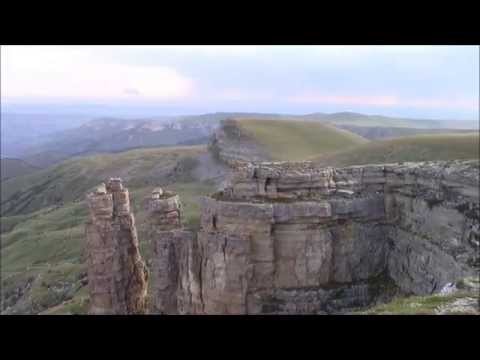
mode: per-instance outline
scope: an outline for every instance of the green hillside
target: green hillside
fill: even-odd
[[[121,153],[100,155],[80,158],[74,158],[54,166],[29,175],[7,180],[2,183],[1,194],[1,214],[6,216],[28,213],[52,205],[60,205],[66,202],[83,199],[87,190],[109,177],[121,177],[127,182],[129,187],[138,188],[154,184],[158,186],[168,183],[172,176],[182,176],[184,181],[189,181],[187,172],[182,168],[195,166],[195,157],[200,153],[206,152],[206,148],[201,146],[145,149],[134,150]]]
[[[377,163],[383,163],[417,161],[449,160],[466,159],[474,159],[479,158],[479,133],[469,133],[466,134],[420,135],[389,140],[371,142],[354,148],[332,154],[313,157],[310,159],[324,166],[344,166]]]
[[[85,240],[84,225],[87,218],[87,208],[84,199],[88,190],[110,176],[121,176],[130,191],[143,256],[148,260],[150,252],[144,226],[146,213],[143,208],[143,200],[155,186],[163,186],[180,194],[185,216],[185,226],[194,229],[199,225],[199,197],[214,191],[214,185],[210,180],[200,181],[195,178],[198,156],[206,154],[206,147],[193,146],[187,147],[136,150],[116,154],[74,159],[30,175],[18,177],[15,182],[8,180],[2,183],[1,251],[3,311],[7,313],[85,313],[87,304],[86,277],[84,244]]]
[[[316,122],[293,120],[265,120],[237,119],[237,124],[242,131],[260,145],[270,156],[273,160],[287,160],[294,161],[303,160],[316,154],[328,153],[366,143],[367,140],[346,130],[339,129],[329,125]]]
[[[434,315],[438,314],[457,315],[480,315],[479,301],[480,279],[474,276],[463,278],[455,282],[456,291],[449,294],[436,294],[421,296],[398,297],[387,303],[375,305],[367,310],[353,312],[352,314],[381,315]]]
[[[427,129],[453,128],[454,129],[478,129],[478,122],[474,120],[442,120],[420,119],[392,117],[377,115],[370,115],[351,112],[341,112],[337,113],[328,114],[320,113],[315,113],[301,116],[305,119],[332,123],[335,125],[351,125],[363,127],[391,127],[404,128]]]
[[[2,158],[4,159],[0,159],[0,167],[1,181],[19,176],[28,174],[38,170],[38,168],[20,159],[6,158]]]
[[[384,140],[397,138],[410,136],[425,135],[434,135],[463,133],[461,134],[471,133],[475,130],[469,129],[431,128],[426,128],[418,129],[420,128],[400,127],[374,126],[367,126],[345,125],[337,124],[334,126],[347,130],[363,137],[369,140]]]

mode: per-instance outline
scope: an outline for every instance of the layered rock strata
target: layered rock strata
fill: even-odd
[[[198,261],[195,241],[195,234],[182,228],[181,205],[178,195],[158,188],[153,191],[150,197],[146,199],[147,220],[149,228],[149,238],[151,242],[153,252],[152,263],[152,305],[151,312],[158,314],[175,314],[185,312],[184,308],[192,309],[191,298],[191,292],[198,292],[198,274],[193,274],[190,270],[199,266],[194,262]]]
[[[88,274],[88,286],[90,294],[90,314],[141,314],[146,312],[146,302],[148,273],[139,251],[137,234],[134,217],[130,209],[129,195],[128,190],[124,188],[120,179],[113,178],[108,181],[107,185],[103,184],[95,191],[87,195],[87,199],[90,215],[86,226]]]
[[[226,164],[234,166],[237,162],[262,161],[270,160],[271,158],[261,146],[248,134],[240,127],[235,119],[229,119],[221,122],[221,124],[214,133],[209,144],[209,150],[217,159]]]
[[[394,295],[425,295],[439,292],[450,284],[467,277],[478,278],[480,266],[479,161],[451,161],[357,166],[342,168],[317,168],[311,163],[242,163],[233,171],[223,189],[201,200],[201,230],[196,234],[183,228],[181,203],[177,194],[156,189],[146,201],[153,254],[152,312],[163,314],[323,314],[347,312],[387,301]],[[112,295],[122,291],[115,285],[123,282],[104,281],[110,270],[117,276],[118,268],[102,259],[115,258],[116,244],[111,227],[112,218],[129,213],[128,206],[118,201],[129,196],[116,196],[110,184],[105,191],[99,190],[89,198],[93,222],[88,226],[91,257],[90,266],[89,275],[92,280],[92,306],[97,314],[117,302]]]
[[[201,230],[198,234],[198,249],[199,269],[193,267],[187,270],[198,274],[200,292],[195,300],[199,305],[190,311],[211,314],[280,313],[333,313],[347,309],[363,307],[387,299],[394,294],[429,294],[440,290],[445,284],[466,276],[478,276],[479,262],[479,218],[478,161],[415,163],[348,167],[343,169],[325,168],[319,169],[308,163],[271,163],[247,164],[238,168],[224,190],[202,201]]]

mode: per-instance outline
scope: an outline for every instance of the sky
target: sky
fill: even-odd
[[[153,112],[157,115],[173,115],[228,111],[303,114],[315,112],[330,112],[351,111],[372,114],[421,118],[469,120],[478,119],[479,105],[479,47],[475,46],[197,46],[1,46],[1,92],[2,108],[15,104],[37,106],[48,104],[55,106],[106,106],[110,109],[135,108]]]

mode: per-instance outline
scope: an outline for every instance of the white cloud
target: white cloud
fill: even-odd
[[[192,80],[184,76],[173,68],[160,66],[146,68],[117,64],[102,63],[95,58],[95,47],[80,47],[22,46],[2,46],[2,97],[10,98],[17,97],[56,97],[94,99],[119,99],[131,96],[124,89],[135,89],[142,98],[148,100],[171,100],[188,97],[192,92],[194,85]]]
[[[436,109],[441,116],[448,108],[478,113],[478,81],[478,52],[475,47],[417,46],[249,46],[222,46],[208,45],[170,46],[2,46],[1,86],[2,97],[27,102],[38,102],[63,99],[83,101],[96,100],[118,100],[142,105],[151,103],[174,102],[185,109],[210,104],[213,110],[226,104],[238,110],[263,106],[274,110],[290,105],[300,108],[304,105],[312,105],[333,104],[337,107],[374,106],[380,110],[406,107],[418,109]]]

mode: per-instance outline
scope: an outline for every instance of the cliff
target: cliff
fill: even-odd
[[[146,199],[145,204],[148,216],[149,237],[153,254],[152,263],[152,287],[153,291],[151,312],[158,314],[172,314],[183,313],[186,306],[191,311],[192,306],[189,300],[192,289],[199,284],[199,280],[190,270],[197,267],[197,258],[193,258],[193,252],[197,255],[194,233],[184,229],[181,216],[182,206],[178,195],[159,188],[153,191],[150,198]],[[187,301],[186,305],[182,303]]]
[[[134,217],[130,209],[129,195],[128,190],[124,188],[120,179],[110,179],[107,185],[103,184],[94,192],[88,194],[87,200],[90,212],[90,217],[86,227],[87,246],[88,280],[90,299],[90,314],[138,314],[145,313],[147,306],[146,301],[148,273],[139,251],[137,234]]]
[[[316,121],[285,119],[281,120],[237,119],[224,120],[215,132],[209,149],[222,161],[232,165],[239,161],[247,162],[252,161],[301,161],[320,155],[339,151],[365,144],[368,140],[347,130]]]
[[[271,158],[263,148],[248,134],[238,125],[238,121],[233,119],[228,119],[221,122],[221,124],[212,135],[209,145],[209,149],[214,156],[221,162],[232,165],[239,161],[247,162],[250,161],[260,161],[271,160]]]
[[[181,227],[181,201],[175,193],[156,191],[146,203],[149,211],[150,237],[153,249],[153,312],[169,314],[318,314],[346,312],[385,302],[396,296],[437,294],[463,278],[478,278],[480,265],[479,161],[451,161],[357,166],[342,168],[319,168],[310,162],[246,163],[235,168],[223,189],[201,201],[201,230],[195,234]]]
[[[275,163],[247,164],[235,170],[226,189],[203,200],[201,226],[198,238],[197,261],[187,271],[198,275],[199,284],[194,284],[200,291],[192,301],[195,306],[185,312],[213,314],[276,313],[333,313],[367,306],[390,299],[393,295],[428,294],[440,291],[446,284],[468,276],[479,276],[479,226],[478,161],[465,161],[361,166],[338,169],[328,168],[319,169],[308,163]]]

